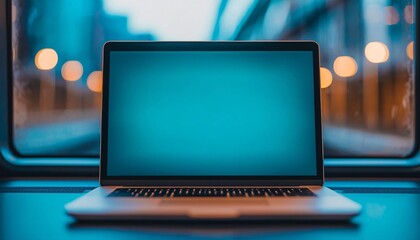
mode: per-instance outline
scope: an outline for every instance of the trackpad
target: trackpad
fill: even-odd
[[[250,199],[246,198],[242,199],[225,199],[227,198],[219,199],[195,199],[177,198],[173,198],[169,199],[165,198],[159,203],[162,205],[176,205],[197,206],[245,206],[243,205],[251,206],[260,205],[267,205],[269,204],[267,200],[265,199]]]
[[[236,218],[240,217],[240,212],[238,207],[249,207],[264,206],[269,204],[267,200],[263,199],[249,199],[245,198],[241,199],[229,199],[224,198],[220,199],[202,199],[173,198],[171,199],[165,199],[159,204],[169,207],[183,207],[188,209],[187,213],[188,217],[198,219],[219,219]]]

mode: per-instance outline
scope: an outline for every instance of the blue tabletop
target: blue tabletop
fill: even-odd
[[[10,181],[0,183],[0,239],[99,239],[103,240],[110,239],[276,239],[280,238],[295,239],[352,239],[420,239],[420,191],[416,183],[410,182],[380,182],[330,181],[327,185],[340,192],[363,205],[363,210],[361,214],[350,222],[284,222],[272,221],[245,222],[114,222],[107,223],[99,222],[77,222],[65,214],[63,206],[98,184],[94,181]]]

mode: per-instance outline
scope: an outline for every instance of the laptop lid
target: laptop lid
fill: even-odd
[[[167,186],[244,185],[323,185],[323,155],[320,102],[319,49],[314,41],[296,42],[109,42],[104,45],[103,66],[103,93],[101,139],[101,160],[100,179],[102,185],[163,185]]]

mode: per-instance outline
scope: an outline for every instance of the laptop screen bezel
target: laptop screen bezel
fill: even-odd
[[[323,185],[324,181],[322,132],[321,112],[319,54],[319,47],[317,43],[313,41],[234,41],[190,42],[118,42],[114,41],[105,43],[103,50],[103,80],[102,103],[100,163],[100,184],[103,186],[211,186],[258,186],[311,185]],[[316,175],[308,176],[108,176],[107,162],[108,134],[109,83],[110,61],[110,56],[112,51],[311,51],[313,55],[314,94],[315,98],[314,104],[315,114],[316,161]]]

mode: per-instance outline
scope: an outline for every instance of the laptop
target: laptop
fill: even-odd
[[[359,213],[361,206],[324,186],[323,152],[320,93],[319,48],[316,42],[309,41],[291,42],[245,42],[107,42],[103,50],[103,88],[100,163],[100,187],[69,203],[65,207],[67,213],[77,219],[86,220],[143,220],[234,219],[247,220],[262,219],[347,220]]]

